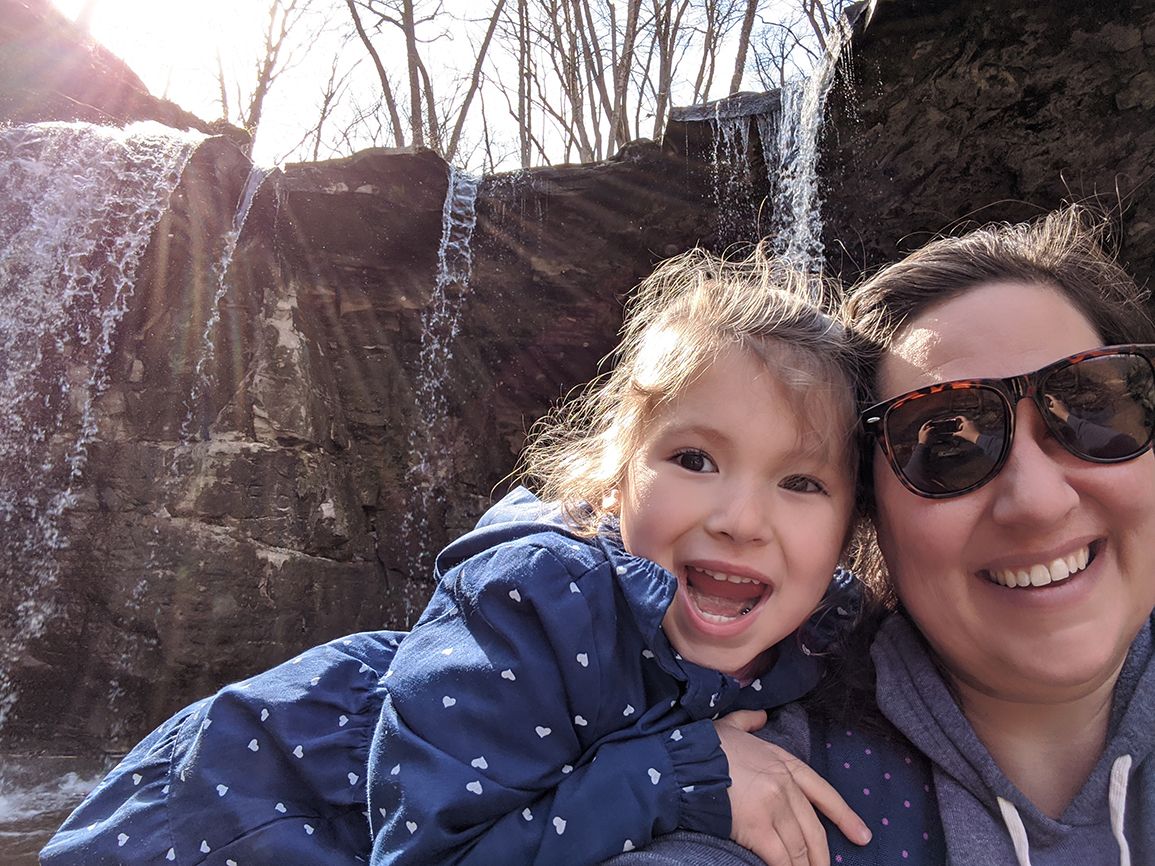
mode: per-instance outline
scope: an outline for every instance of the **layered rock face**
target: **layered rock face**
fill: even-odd
[[[263,180],[221,285],[216,274],[251,165],[228,138],[211,138],[195,152],[144,257],[107,360],[108,382],[93,405],[94,432],[72,505],[63,512],[47,621],[6,671],[16,697],[0,737],[20,747],[124,748],[170,711],[225,682],[263,669],[304,647],[358,629],[407,626],[430,592],[431,553],[468,527],[503,488],[530,425],[571,388],[591,378],[614,343],[624,297],[657,260],[697,244],[714,246],[757,233],[757,204],[769,186],[755,122],[743,166],[712,166],[718,147],[711,120],[682,119],[659,144],[638,142],[607,163],[533,170],[481,179],[477,189],[469,277],[436,290],[449,169],[429,151],[367,151],[337,162],[291,166]],[[849,79],[832,94],[822,162],[828,260],[833,270],[853,277],[963,220],[1018,219],[1092,192],[1122,196],[1121,252],[1132,272],[1147,280],[1155,267],[1155,129],[1151,123],[1155,58],[1155,0],[1100,4],[885,0],[844,64]],[[430,354],[431,313],[443,302],[457,312],[440,352]],[[18,630],[17,594],[1,589],[0,638]],[[80,419],[76,407],[66,410],[57,436],[74,440]],[[93,86],[86,98],[105,117],[118,117]],[[0,21],[6,8],[33,9],[31,0],[0,0]],[[719,170],[746,172],[737,185],[720,183]],[[767,101],[752,100],[738,115],[764,110]],[[19,585],[27,576],[8,572],[4,584]],[[444,407],[430,423],[426,407]],[[7,107],[10,120],[31,119]]]

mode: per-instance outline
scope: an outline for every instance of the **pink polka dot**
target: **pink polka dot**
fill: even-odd
[[[851,737],[853,735],[852,732],[853,731],[848,730],[844,733],[847,737]]]
[[[828,742],[825,745],[826,748],[829,749],[832,747],[832,743]]]
[[[865,750],[865,754],[867,755],[871,755],[872,754],[872,750],[870,748],[866,748]]]
[[[902,858],[904,859],[908,859],[909,855],[908,851],[904,849],[901,853]]]
[[[840,854],[835,856],[835,862],[839,863],[843,863],[843,858]]]
[[[911,804],[909,800],[904,800],[903,804],[905,808],[910,808]]]
[[[848,762],[844,762],[842,766],[846,769],[849,769],[852,765]]]
[[[864,788],[863,790],[863,794],[867,796],[871,795],[870,794],[870,789],[868,788]]]
[[[887,773],[884,773],[884,779],[889,781],[891,779],[891,775],[889,772],[885,772]]]
[[[883,826],[889,826],[889,819],[885,817],[881,819],[881,822]]]
[[[930,793],[929,792],[929,785],[925,784],[924,783],[923,789],[924,787],[924,792]]]
[[[923,840],[926,841],[929,839],[928,833],[924,832],[922,835]]]
[[[904,759],[906,764],[909,765],[913,762],[909,756]]]

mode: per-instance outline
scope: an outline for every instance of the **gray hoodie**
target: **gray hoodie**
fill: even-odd
[[[904,616],[892,616],[884,625],[871,650],[878,673],[877,693],[881,712],[929,759],[951,866],[1042,866],[1155,864],[1155,769],[1151,756],[1155,735],[1155,670],[1151,618],[1134,641],[1115,688],[1107,746],[1089,778],[1058,820],[1046,816],[1011,783],[979,740],[953,698],[915,628]]]

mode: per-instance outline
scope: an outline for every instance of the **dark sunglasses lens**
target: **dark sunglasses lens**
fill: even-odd
[[[899,472],[915,489],[932,496],[948,495],[969,489],[988,479],[999,466],[1008,438],[1008,415],[1005,403],[997,391],[983,387],[949,389],[912,399],[891,409],[886,418],[886,434],[894,463]]]
[[[1089,358],[1054,371],[1040,385],[1042,401],[1047,410],[1047,422],[1054,432],[1074,452],[1091,460],[1111,461],[1128,459],[1141,453],[1150,442],[1155,421],[1155,380],[1150,363],[1143,356],[1121,354]]]

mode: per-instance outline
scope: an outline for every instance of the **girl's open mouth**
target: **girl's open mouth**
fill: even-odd
[[[685,570],[687,598],[698,615],[707,622],[718,624],[728,624],[750,613],[769,593],[770,585],[751,578],[687,566]]]

